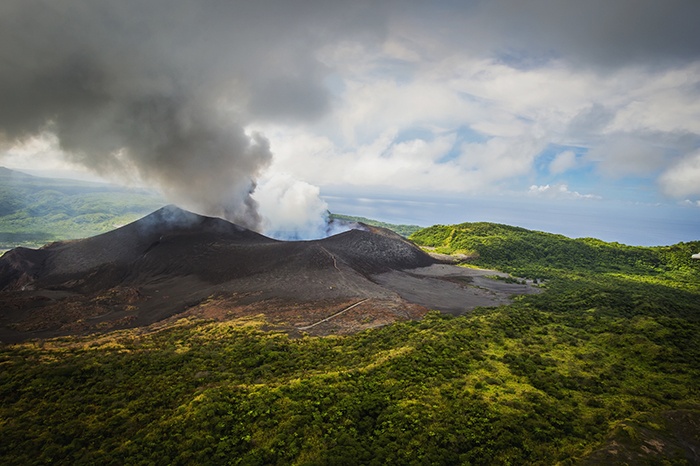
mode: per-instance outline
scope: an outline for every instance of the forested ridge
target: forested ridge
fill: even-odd
[[[261,316],[221,323],[185,319],[157,331],[129,330],[88,337],[74,337],[0,347],[0,462],[6,464],[245,464],[697,464],[700,417],[700,263],[689,258],[700,242],[655,248],[637,248],[588,239],[578,240],[501,225],[480,223],[426,228],[411,236],[417,243],[444,253],[467,253],[474,264],[492,267],[542,282],[544,293],[519,297],[511,305],[477,310],[459,318],[433,312],[421,321],[402,322],[348,336],[294,338],[272,330]]]
[[[698,277],[698,263],[692,260],[691,255],[700,251],[700,241],[681,243],[670,246],[648,247],[630,246],[617,243],[610,243],[592,238],[571,239],[561,235],[535,231],[513,226],[482,222],[453,225],[436,225],[413,233],[409,238],[417,244],[433,248],[437,252],[447,254],[462,254],[470,257],[470,263],[490,267],[496,267],[523,276],[547,278],[558,271],[609,273],[619,272],[637,275],[647,275],[695,281]]]
[[[7,249],[20,246],[37,248],[52,241],[83,238],[106,232],[133,221],[164,205],[165,201],[158,196],[145,190],[131,189],[105,184],[62,179],[37,177],[0,167],[0,249]]]

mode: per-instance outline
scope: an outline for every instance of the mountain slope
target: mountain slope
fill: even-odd
[[[480,265],[494,267],[512,271],[523,276],[538,277],[548,277],[556,270],[595,272],[624,272],[642,274],[650,273],[655,275],[671,272],[675,276],[686,274],[690,277],[697,277],[699,263],[691,259],[692,254],[700,250],[700,241],[681,243],[672,246],[654,247],[627,246],[617,243],[607,243],[593,238],[573,239],[564,236],[505,225],[481,222],[452,225],[437,225],[423,229],[411,235],[410,239],[418,245],[434,248],[438,252],[449,254],[463,254],[472,257],[471,262]]]
[[[7,252],[0,260],[0,287],[5,290],[4,298],[8,304],[2,316],[6,329],[25,330],[44,330],[38,336],[73,332],[75,321],[82,321],[85,328],[110,327],[116,322],[128,321],[127,325],[147,325],[192,308],[212,297],[221,298],[228,308],[244,302],[266,312],[307,303],[318,312],[361,300],[384,300],[387,308],[404,305],[399,295],[371,281],[372,274],[402,268],[422,267],[434,263],[429,256],[396,234],[376,228],[349,231],[323,240],[300,242],[276,241],[221,219],[199,216],[172,206],[167,206],[135,222],[104,234],[80,240],[53,243],[37,250],[20,248]],[[75,315],[71,316],[61,311],[61,307],[74,309]]]
[[[382,228],[359,225],[357,229],[315,241],[276,241],[221,219],[199,216],[172,206],[167,206],[133,223],[104,234],[80,240],[53,243],[38,250],[20,248],[7,252],[0,260],[0,289],[6,290],[2,297],[9,303],[0,316],[0,327],[6,330],[4,339],[19,339],[131,326],[149,325],[186,311],[226,320],[232,313],[264,313],[291,330],[310,328],[326,333],[330,325],[321,326],[314,322],[333,320],[332,324],[343,325],[344,317],[350,323],[347,331],[384,324],[395,320],[416,317],[432,308],[460,314],[482,305],[499,305],[509,302],[510,295],[534,292],[529,285],[505,284],[474,277],[495,272],[468,270],[447,265],[435,266],[434,259],[398,234]],[[342,312],[343,318],[331,317]]]
[[[51,241],[82,238],[110,231],[116,227],[131,222],[163,205],[164,201],[157,196],[144,190],[131,189],[100,183],[32,176],[21,172],[0,167],[0,250],[18,246],[40,246]]]
[[[356,222],[372,226],[379,227],[393,231],[404,237],[408,237],[413,233],[422,229],[423,227],[417,225],[395,224],[388,223],[359,216],[354,216],[332,213],[330,213],[330,219],[333,220],[349,222]]]

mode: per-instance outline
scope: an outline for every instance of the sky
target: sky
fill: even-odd
[[[0,164],[10,168],[91,173],[113,181],[151,186],[179,205],[202,213],[221,216],[265,232],[295,232],[306,237],[320,234],[325,210],[423,226],[488,220],[577,237],[589,236],[628,244],[661,245],[700,239],[700,4],[695,0],[543,0],[331,2],[321,1],[124,0],[120,1],[57,0],[47,1],[5,0],[0,7]]]

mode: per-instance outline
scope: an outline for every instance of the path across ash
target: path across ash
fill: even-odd
[[[312,324],[305,326],[301,327],[297,327],[298,330],[308,330],[318,325],[328,321],[356,307],[369,300],[371,298],[366,298],[342,310]]]

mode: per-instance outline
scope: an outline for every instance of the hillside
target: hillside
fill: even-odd
[[[20,246],[37,247],[52,241],[81,238],[106,232],[135,220],[163,205],[164,201],[157,196],[144,190],[131,189],[105,184],[63,179],[38,177],[0,167],[0,250]]]
[[[696,243],[660,248],[635,248],[589,240],[575,240],[501,225],[465,224],[430,228],[412,235],[417,241],[445,252],[469,252],[479,264],[522,272],[544,280],[545,293],[522,295],[506,306],[476,309],[458,317],[437,313],[341,336],[314,337],[271,330],[270,314],[232,314],[222,322],[207,314],[190,314],[150,327],[0,346],[0,402],[0,460],[5,464],[152,464],[667,464],[692,465],[700,462],[700,265],[683,259]],[[364,267],[354,254],[375,248],[352,237],[327,248],[335,254],[347,244],[347,260]],[[216,298],[204,304],[216,309]]]
[[[422,229],[423,228],[417,225],[393,224],[389,223],[367,218],[366,217],[354,216],[332,213],[330,213],[330,220],[334,219],[351,222],[357,222],[369,225],[388,229],[397,233],[404,237],[408,237],[412,234]]]
[[[481,266],[494,267],[513,272],[521,276],[547,278],[558,271],[563,272],[628,273],[694,281],[697,277],[698,263],[690,257],[700,250],[700,240],[663,247],[649,247],[629,246],[617,243],[609,243],[592,238],[572,239],[564,236],[505,225],[481,222],[452,225],[437,225],[423,229],[411,235],[410,239],[419,245],[444,254],[460,254],[470,257],[469,262]]]

